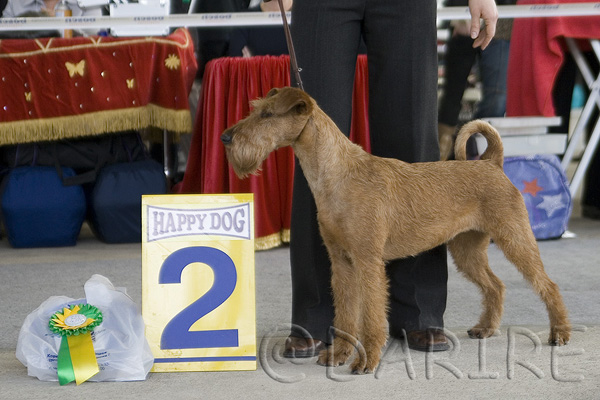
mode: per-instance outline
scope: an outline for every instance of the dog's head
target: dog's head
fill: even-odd
[[[315,106],[314,100],[302,90],[290,87],[278,89],[271,89],[265,97],[252,101],[253,110],[250,115],[225,131],[221,136],[221,140],[225,146],[228,160],[237,175],[242,178],[257,171],[266,157],[275,149],[291,145],[297,140],[307,123]]]

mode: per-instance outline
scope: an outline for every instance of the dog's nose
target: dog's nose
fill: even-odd
[[[226,145],[231,143],[233,138],[232,131],[233,130],[229,129],[222,134],[220,138],[222,142],[222,143]]]

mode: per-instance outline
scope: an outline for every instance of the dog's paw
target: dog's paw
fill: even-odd
[[[548,344],[554,346],[561,346],[565,345],[569,343],[571,331],[569,326],[564,327],[552,327],[548,340]]]
[[[493,336],[497,334],[497,330],[492,328],[476,327],[470,328],[467,332],[470,338],[475,339],[480,339],[487,338]]]
[[[352,374],[356,375],[360,375],[369,374],[373,373],[377,366],[379,361],[370,362],[370,360],[366,360],[358,356],[357,356],[354,362],[352,363],[351,368]]]
[[[347,341],[336,337],[333,344],[326,349],[321,351],[317,363],[320,365],[337,367],[337,366],[345,364],[347,360],[351,357],[355,349],[353,345]]]
[[[349,356],[347,356],[334,352],[329,348],[321,351],[318,358],[317,363],[322,366],[326,366],[335,367],[339,366],[344,365]]]
[[[372,369],[366,368],[355,368],[357,369],[352,368],[351,370],[353,375],[361,375],[370,374],[374,372]]]

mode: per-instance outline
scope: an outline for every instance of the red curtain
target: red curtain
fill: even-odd
[[[260,56],[249,58],[222,58],[211,61],[206,66],[191,146],[184,178],[179,193],[253,193],[255,208],[255,236],[257,249],[271,248],[289,240],[294,164],[293,151],[289,147],[276,150],[264,161],[260,175],[239,180],[227,163],[224,147],[220,141],[220,136],[224,130],[249,114],[252,100],[266,95],[271,88],[290,86],[290,68],[288,56]],[[350,138],[370,151],[367,114],[368,104],[367,65],[365,55],[358,58],[353,100],[353,117]]]

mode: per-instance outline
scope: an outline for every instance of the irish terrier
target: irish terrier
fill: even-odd
[[[320,230],[331,260],[333,298],[335,310],[334,327],[345,334],[336,337],[332,346],[319,355],[319,364],[335,366],[343,364],[359,348],[359,355],[351,366],[352,372],[360,374],[373,372],[380,360],[382,349],[387,340],[386,319],[388,296],[385,260],[409,257],[446,243],[459,271],[478,286],[483,296],[483,310],[478,323],[467,332],[471,338],[488,338],[499,328],[502,314],[505,286],[488,266],[487,251],[491,238],[523,275],[546,305],[550,322],[549,344],[564,345],[569,341],[571,329],[567,316],[567,311],[558,288],[545,272],[521,194],[503,172],[503,149],[499,134],[487,122],[472,121],[461,129],[456,144],[456,161],[416,163],[412,164],[371,155],[350,141],[307,93],[295,88],[271,89],[265,98],[254,100],[251,114],[221,135],[229,162],[238,176],[242,178],[257,171],[270,152],[283,146],[292,146],[316,200]],[[477,131],[488,140],[488,147],[479,161],[465,161],[466,140]]]

